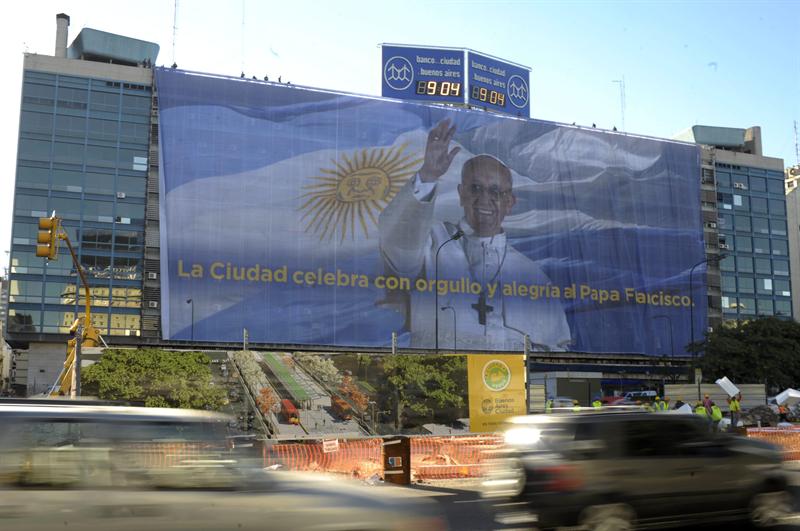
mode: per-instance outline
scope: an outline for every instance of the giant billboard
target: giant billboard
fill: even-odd
[[[689,339],[692,317],[698,338],[705,327],[706,299],[703,242],[699,203],[699,150],[693,145],[460,109],[350,95],[258,81],[157,69],[160,139],[161,203],[162,328],[165,339],[239,341],[247,328],[251,342],[340,347],[389,347],[395,332],[400,348],[520,351],[526,334],[535,350],[680,355]]]

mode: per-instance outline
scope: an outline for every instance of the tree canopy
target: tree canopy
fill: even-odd
[[[768,383],[768,388],[781,389],[800,386],[800,323],[771,317],[765,317],[755,320],[724,325],[711,332],[699,346],[705,353],[698,361],[698,366],[703,370],[704,376],[714,380],[726,376],[735,382],[746,383]]]
[[[85,394],[94,394],[101,399],[139,401],[150,407],[166,407],[218,409],[226,402],[225,389],[213,385],[209,357],[200,352],[176,352],[147,348],[143,349],[106,349],[99,362],[82,369],[81,380]]]

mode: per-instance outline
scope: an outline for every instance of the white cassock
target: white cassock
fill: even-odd
[[[455,324],[450,310],[439,312],[439,348],[452,348],[455,336],[460,349],[519,351],[523,349],[523,336],[528,333],[535,350],[564,350],[568,347],[571,337],[563,306],[558,298],[519,296],[504,296],[502,287],[513,283],[542,286],[550,285],[551,281],[537,264],[507,244],[505,232],[491,237],[478,237],[463,218],[458,225],[434,221],[435,184],[420,182],[417,176],[404,186],[381,214],[379,220],[380,248],[388,273],[411,279],[412,290],[408,299],[403,301],[399,309],[406,312],[406,321],[410,331],[410,347],[431,348],[435,343],[435,293],[414,290],[414,280],[418,278],[435,279],[435,253],[459,228],[466,234],[460,239],[447,243],[438,254],[439,281],[448,280],[448,293],[439,295],[438,307],[451,306],[456,312]],[[459,280],[467,279],[473,290],[463,289],[466,283]],[[473,293],[478,284],[484,296]]]

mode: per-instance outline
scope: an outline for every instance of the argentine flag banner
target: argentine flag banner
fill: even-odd
[[[298,86],[156,68],[159,113],[162,328],[165,339],[222,342],[238,342],[246,328],[251,342],[271,345],[352,348],[389,347],[395,332],[400,347],[421,350],[520,351],[526,336],[536,351],[683,355],[692,331],[701,338],[706,316],[705,259],[700,207],[700,152],[695,145],[456,108],[337,93]]]

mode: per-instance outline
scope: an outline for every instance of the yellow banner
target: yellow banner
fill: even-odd
[[[526,414],[525,371],[524,355],[468,355],[468,380],[470,431],[478,433],[497,431],[504,420],[513,416]]]

